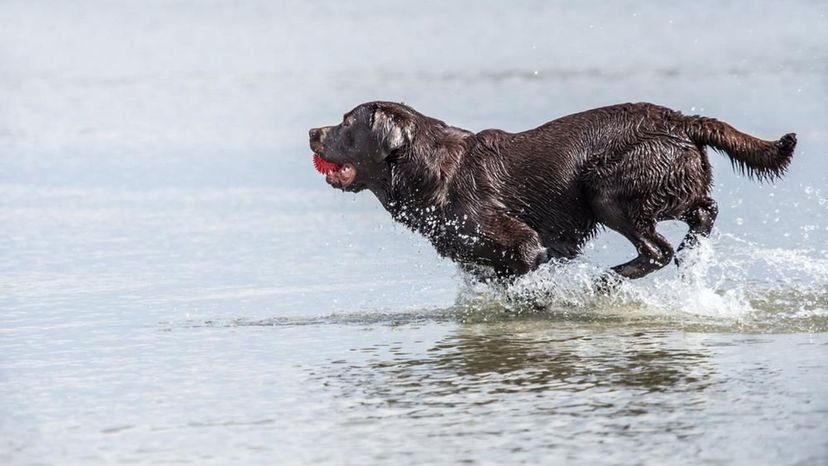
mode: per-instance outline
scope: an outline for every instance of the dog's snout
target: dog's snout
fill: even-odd
[[[330,128],[328,127],[321,128],[313,128],[309,130],[309,136],[311,141],[323,142]]]
[[[322,153],[324,150],[325,137],[328,131],[326,130],[329,128],[313,128],[309,130],[309,141],[311,149],[316,153]]]

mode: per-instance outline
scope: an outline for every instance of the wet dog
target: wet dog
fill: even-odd
[[[667,265],[675,257],[673,247],[656,230],[657,221],[676,219],[686,222],[690,230],[677,249],[693,246],[699,237],[709,235],[717,215],[717,205],[710,196],[712,177],[706,147],[711,147],[727,154],[736,169],[758,179],[780,178],[790,163],[796,143],[795,133],[787,134],[775,142],[757,139],[713,118],[692,116],[648,103],[614,105],[565,116],[525,132],[511,133],[491,128],[475,134],[424,115],[401,103],[371,102],[360,105],[346,114],[339,125],[310,129],[310,148],[329,165],[325,180],[335,188],[355,192],[367,189],[373,192],[393,218],[427,237],[439,253],[471,269],[488,265],[501,277],[527,273],[552,258],[574,258],[601,224],[620,233],[634,245],[639,255],[630,261],[613,267],[612,271],[626,278],[639,278]]]

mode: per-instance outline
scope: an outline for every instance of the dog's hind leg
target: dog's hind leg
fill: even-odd
[[[667,265],[672,259],[674,255],[673,248],[664,237],[655,231],[655,224],[643,230],[635,230],[622,234],[635,245],[639,256],[628,262],[611,268],[613,271],[627,278],[640,278]]]
[[[615,203],[605,199],[605,201],[595,203],[593,207],[597,220],[604,225],[620,233],[634,245],[638,253],[637,257],[628,262],[612,267],[613,271],[626,278],[640,278],[669,264],[674,256],[673,248],[664,237],[655,230],[656,220],[639,219],[635,221]]]
[[[686,248],[692,248],[698,244],[698,237],[708,237],[712,229],[718,213],[718,208],[716,202],[708,197],[706,197],[693,207],[683,214],[680,218],[688,224],[689,230],[687,234],[678,247],[676,252],[679,252]],[[677,255],[676,260],[677,265],[680,265],[680,259]]]

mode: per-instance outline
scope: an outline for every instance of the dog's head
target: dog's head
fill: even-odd
[[[358,106],[343,116],[343,122],[338,125],[319,128],[314,128],[309,131],[310,147],[314,153],[326,162],[326,181],[335,188],[355,192],[382,182],[388,170],[388,165],[412,143],[414,137],[416,113],[411,108],[401,104],[386,102],[370,102]]]

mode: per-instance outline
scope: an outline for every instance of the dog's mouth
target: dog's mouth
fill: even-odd
[[[332,186],[343,190],[347,189],[354,181],[356,176],[356,169],[353,164],[347,162],[340,165],[326,160],[317,154],[314,154],[313,160],[314,166],[318,172],[326,175],[326,182]]]

